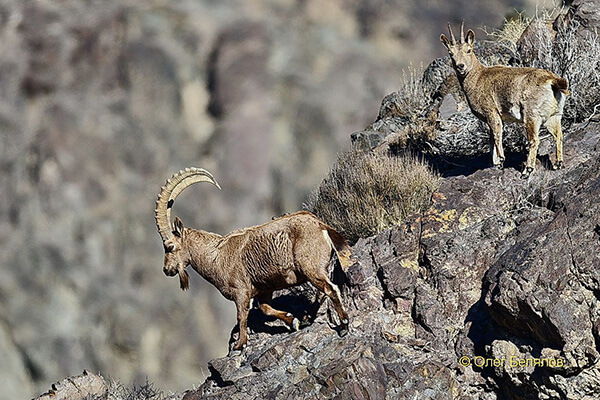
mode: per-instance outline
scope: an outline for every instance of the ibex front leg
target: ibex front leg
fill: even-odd
[[[249,293],[244,292],[239,295],[234,301],[236,305],[237,311],[237,318],[239,330],[239,337],[237,342],[233,345],[232,350],[242,350],[245,346],[247,342],[247,323],[250,305],[251,298]]]
[[[502,139],[503,133],[503,126],[501,117],[498,115],[493,115],[488,118],[488,124],[490,131],[490,137],[493,166],[502,169],[505,161],[505,155],[504,155]]]

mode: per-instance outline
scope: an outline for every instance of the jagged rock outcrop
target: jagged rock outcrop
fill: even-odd
[[[107,381],[101,376],[88,371],[84,370],[82,374],[66,378],[52,385],[50,390],[36,398],[35,400],[83,400],[90,397],[97,398],[106,394],[108,387]]]
[[[399,226],[367,239],[362,239],[353,247],[356,261],[343,278],[344,296],[351,318],[350,334],[340,339],[331,327],[328,306],[322,306],[313,324],[293,334],[276,322],[265,323],[257,312],[247,349],[241,354],[210,361],[211,376],[195,393],[198,398],[257,399],[339,398],[350,399],[378,398],[495,399],[592,399],[600,395],[599,353],[600,233],[600,124],[594,124],[574,130],[565,140],[566,169],[552,172],[543,166],[527,181],[521,180],[517,169],[482,169],[470,175],[444,177],[440,189],[433,195],[430,209]],[[281,296],[280,308],[292,307],[304,296],[310,299],[312,291]]]
[[[596,0],[573,0],[570,5],[569,11],[567,14],[567,19],[572,18],[579,22],[587,33],[595,33],[600,27],[600,1]]]

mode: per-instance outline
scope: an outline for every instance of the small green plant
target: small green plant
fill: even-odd
[[[350,243],[354,243],[360,238],[371,236],[389,227],[402,223],[408,215],[425,210],[429,205],[431,196],[438,186],[438,178],[425,163],[412,156],[392,156],[371,152],[364,152],[357,149],[353,149],[337,157],[337,162],[319,187],[311,193],[305,207],[339,231]]]

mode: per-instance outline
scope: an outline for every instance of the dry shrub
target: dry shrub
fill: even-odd
[[[161,391],[155,388],[152,382],[148,381],[148,379],[143,383],[139,385],[134,385],[130,388],[125,387],[119,380],[108,379],[108,384],[107,393],[103,395],[92,395],[86,396],[84,400],[168,400],[173,397],[181,397],[179,396],[170,396],[166,395]]]
[[[397,92],[400,100],[397,105],[401,109],[408,113],[411,120],[413,120],[423,113],[428,105],[428,98],[426,97],[422,79],[424,71],[422,63],[417,69],[411,63],[408,69],[402,69],[402,82],[403,84]]]
[[[549,64],[550,69],[563,76],[569,81],[569,88],[571,95],[567,97],[565,108],[565,115],[567,119],[576,122],[582,121],[594,114],[596,106],[600,103],[600,40],[597,32],[589,33],[584,37],[580,37],[577,33],[580,23],[572,19],[566,26],[558,31],[553,50],[554,57]]]
[[[505,44],[512,50],[516,52],[517,50],[517,42],[531,21],[531,19],[525,16],[523,12],[518,12],[509,18],[505,18],[501,29],[493,30],[492,32],[484,31],[487,35],[494,38],[498,42]]]
[[[358,239],[371,236],[389,227],[400,224],[409,215],[422,211],[428,207],[432,193],[437,188],[439,179],[425,163],[412,156],[392,156],[353,149],[340,156],[327,177],[317,189],[312,192],[305,207],[339,231],[351,243],[355,243]]]

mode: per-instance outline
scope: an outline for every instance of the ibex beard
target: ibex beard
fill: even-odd
[[[264,314],[280,319],[294,330],[299,329],[299,321],[292,314],[274,309],[269,305],[274,291],[310,282],[331,299],[341,322],[340,335],[346,335],[348,327],[348,315],[343,305],[339,289],[329,278],[328,267],[332,254],[336,253],[343,270],[351,264],[349,245],[339,233],[309,212],[299,212],[283,216],[259,226],[237,230],[225,236],[200,230],[183,227],[183,222],[176,216],[171,227],[170,218],[171,208],[177,196],[187,187],[197,182],[209,182],[220,188],[217,182],[208,171],[200,168],[186,168],[170,178],[159,194],[155,214],[158,230],[163,242],[165,253],[163,272],[168,276],[179,276],[181,290],[189,289],[189,276],[185,269],[189,265],[219,290],[224,297],[235,302],[240,337],[231,349],[240,350],[247,344],[247,321],[251,299],[255,298],[259,303],[259,307]]]
[[[522,122],[525,126],[529,147],[526,164],[521,176],[524,180],[534,171],[539,143],[539,131],[542,123],[554,137],[556,142],[556,159],[552,169],[560,169],[563,164],[563,148],[561,122],[568,85],[566,80],[547,70],[531,68],[500,66],[484,67],[474,54],[474,43],[475,35],[472,29],[468,31],[465,39],[463,26],[461,25],[460,41],[456,40],[449,23],[450,40],[443,33],[439,39],[448,51],[459,82],[467,99],[470,108],[474,115],[487,124],[490,130],[490,143],[493,165],[502,168],[505,158],[502,141],[503,122]]]

